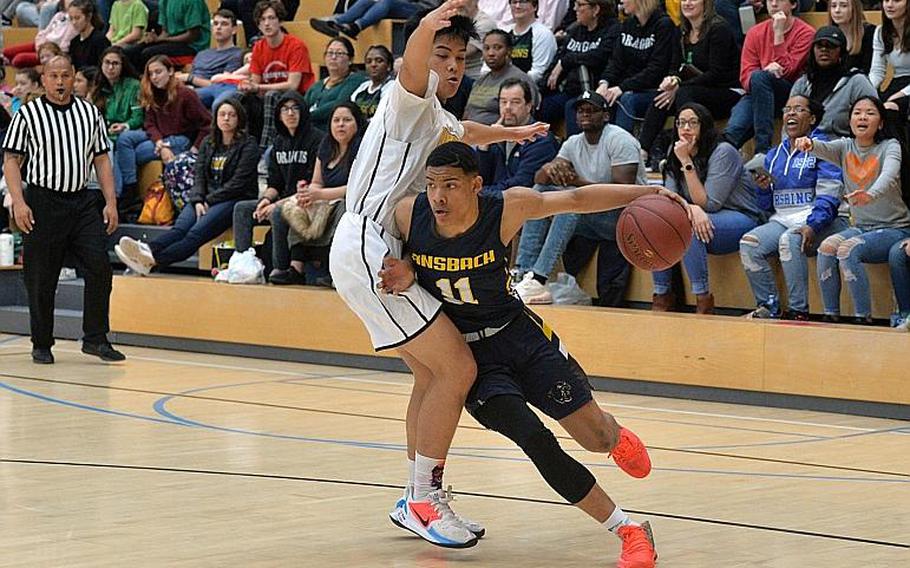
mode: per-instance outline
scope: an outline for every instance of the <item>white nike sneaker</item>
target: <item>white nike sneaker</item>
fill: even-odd
[[[478,537],[466,528],[454,513],[449,505],[451,498],[446,491],[439,489],[428,494],[424,500],[411,500],[409,496],[399,501],[395,508],[390,515],[390,519],[398,526],[410,531],[434,545],[449,548],[468,548],[477,544]]]
[[[533,272],[528,272],[516,286],[515,284],[515,289],[522,301],[526,304],[553,304],[552,295],[546,286],[535,280]]]
[[[122,247],[119,244],[114,246],[114,251],[117,256],[128,268],[129,272],[143,276],[147,276],[150,272],[150,267],[149,267],[126,254]]]
[[[404,510],[411,491],[411,485],[405,487],[402,497],[396,503],[394,508],[390,511],[389,516],[392,523],[401,528],[408,530],[403,524],[399,522],[399,511]],[[455,518],[469,531],[475,535],[479,539],[485,535],[485,527],[478,522],[467,519],[455,514]],[[454,500],[451,496],[451,485],[446,492],[449,501]]]
[[[120,239],[119,244],[124,253],[135,260],[149,266],[149,269],[156,264],[154,257],[149,246],[145,243],[134,239],[128,236],[124,236]]]

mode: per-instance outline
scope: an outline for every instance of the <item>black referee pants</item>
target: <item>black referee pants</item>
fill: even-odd
[[[68,251],[81,263],[85,279],[83,327],[84,343],[99,344],[108,342],[110,294],[112,289],[112,271],[106,250],[107,236],[98,205],[99,193],[88,189],[72,193],[59,192],[30,186],[25,192],[25,199],[33,214],[35,223],[32,231],[23,238],[23,269],[29,304],[32,343],[35,348],[50,348],[54,343],[53,333],[55,296],[60,272]]]

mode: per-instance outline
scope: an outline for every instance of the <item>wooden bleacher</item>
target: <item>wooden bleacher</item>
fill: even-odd
[[[841,325],[756,321],[719,316],[696,316],[681,314],[653,314],[647,311],[557,306],[534,307],[558,332],[570,350],[591,376],[657,383],[910,405],[910,381],[906,381],[907,334],[886,329]],[[332,289],[307,287],[231,286],[202,279],[156,275],[149,278],[115,277],[111,306],[111,325],[115,334],[167,337],[302,350],[319,353],[318,357],[347,356],[391,357],[394,353],[373,353],[363,325]]]
[[[756,304],[738,253],[723,255],[708,255],[710,291],[714,294],[716,307],[737,310],[753,310]],[[887,320],[894,309],[893,293],[888,264],[865,264],[869,276],[872,295],[873,317]],[[633,268],[626,294],[626,301],[637,303],[650,303],[652,299],[653,285],[651,273],[640,269]],[[823,309],[816,271],[816,258],[809,258],[809,301],[811,314],[822,314]],[[579,284],[590,295],[596,297],[596,259],[586,266],[579,279]],[[778,261],[774,258],[771,263],[775,273],[782,306],[786,307],[786,287]],[[853,307],[846,284],[844,282],[841,297],[841,314],[852,315]],[[685,285],[685,305],[695,306],[695,298],[691,291],[690,283],[683,269]]]

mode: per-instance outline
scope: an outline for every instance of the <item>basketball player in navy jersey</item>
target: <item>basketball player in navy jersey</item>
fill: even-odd
[[[386,257],[400,257],[401,246],[394,218],[395,206],[402,197],[424,191],[426,157],[444,140],[463,140],[471,144],[488,144],[503,141],[517,143],[545,135],[549,126],[542,124],[508,127],[484,125],[458,119],[443,108],[442,103],[456,94],[463,76],[468,41],[476,34],[472,20],[458,13],[467,0],[447,0],[406,27],[407,40],[401,69],[389,92],[384,95],[362,139],[347,185],[344,213],[337,226],[330,251],[330,269],[337,292],[363,322],[376,350],[396,349],[415,377],[406,415],[407,448],[409,483],[390,515],[403,515],[407,529],[436,545],[453,548],[473,547],[484,532],[483,525],[455,515],[442,482],[445,460],[467,394],[476,375],[470,351],[457,329],[442,312],[440,301],[417,285],[398,295],[379,294],[376,279]]]
[[[620,469],[639,479],[650,474],[651,465],[647,450],[636,435],[621,426],[594,401],[586,375],[549,327],[510,292],[508,245],[526,220],[543,218],[562,213],[590,213],[623,207],[639,196],[658,193],[683,203],[674,193],[652,186],[592,185],[566,191],[541,193],[527,188],[511,188],[500,196],[480,194],[482,184],[474,151],[462,142],[449,142],[436,148],[427,159],[427,193],[405,198],[396,207],[396,222],[407,244],[409,256],[405,261],[388,260],[381,275],[384,292],[399,293],[416,281],[442,302],[444,311],[463,334],[477,362],[478,377],[466,401],[467,409],[481,424],[510,438],[527,454],[547,482],[556,492],[622,538],[619,568],[645,568],[654,566],[656,557],[649,525],[635,523],[608,497],[589,470],[566,453],[551,433],[529,407],[528,402],[555,420],[588,451],[610,453]]]

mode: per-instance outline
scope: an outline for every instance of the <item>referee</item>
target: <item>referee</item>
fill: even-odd
[[[24,233],[24,276],[29,302],[33,362],[48,365],[55,361],[52,355],[55,293],[65,254],[71,251],[84,267],[85,286],[82,352],[107,361],[123,361],[125,356],[113,348],[108,341],[110,292],[112,288],[112,273],[106,250],[107,236],[116,229],[118,222],[112,167],[108,155],[110,144],[106,134],[105,119],[95,106],[73,95],[75,71],[69,56],[56,56],[44,66],[42,83],[47,94],[21,107],[14,117],[2,144],[4,153],[3,170],[11,194],[13,214],[17,225]],[[103,212],[99,214],[97,193],[84,189],[92,164],[97,172],[105,202]],[[23,193],[22,167],[24,163],[27,188]]]

